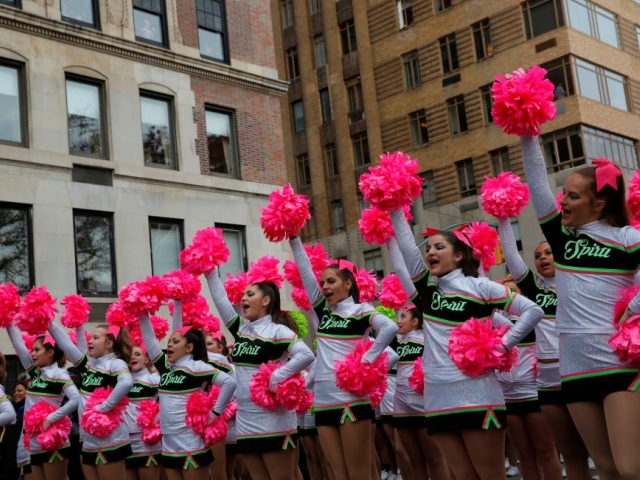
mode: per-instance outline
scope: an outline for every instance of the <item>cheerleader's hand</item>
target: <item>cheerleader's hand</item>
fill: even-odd
[[[276,378],[275,379],[273,373],[270,378],[268,387],[270,392],[275,393],[276,393],[278,385]]]
[[[109,409],[105,408],[103,404],[101,404],[93,407],[93,408],[96,412],[103,413],[108,413]]]
[[[633,317],[638,315],[627,308],[620,318],[618,322],[618,326],[619,325],[623,323],[632,317]]]
[[[51,426],[52,422],[50,419],[50,416],[48,416],[46,420],[43,422],[42,426],[42,430],[45,431]]]

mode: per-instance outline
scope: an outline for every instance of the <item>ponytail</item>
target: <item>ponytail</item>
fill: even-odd
[[[130,337],[127,329],[121,327],[116,338],[112,333],[108,333],[109,325],[105,324],[100,324],[97,328],[104,328],[107,332],[105,337],[113,343],[113,352],[116,356],[118,358],[129,364],[132,351]]]

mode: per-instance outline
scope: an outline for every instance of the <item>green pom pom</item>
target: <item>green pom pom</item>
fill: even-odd
[[[313,348],[314,352],[317,351],[317,338],[314,338],[313,343]]]
[[[301,313],[297,311],[289,311],[288,313],[293,317],[297,324],[298,328],[298,336],[301,338],[305,338],[308,334],[308,322],[306,317]]]
[[[397,321],[396,316],[396,314],[394,310],[390,308],[387,308],[381,305],[380,305],[376,307],[377,311],[382,314],[385,315],[395,322]]]

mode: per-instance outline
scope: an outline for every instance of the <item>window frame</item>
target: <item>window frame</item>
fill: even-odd
[[[339,30],[341,42],[342,52],[342,56],[347,55],[353,52],[357,51],[357,40],[354,19],[348,19],[339,25]]]
[[[77,293],[83,296],[90,297],[103,297],[108,298],[117,297],[118,292],[117,283],[116,257],[115,246],[115,227],[114,214],[111,212],[107,212],[83,209],[72,209],[74,232],[74,249],[75,265],[76,287]],[[112,286],[112,291],[88,291],[80,289],[78,255],[77,243],[76,220],[77,215],[100,217],[109,219],[109,242],[111,254],[111,264],[112,276],[111,280]]]
[[[172,127],[170,132],[172,160],[173,165],[163,165],[151,163],[147,163],[144,157],[144,132],[142,132],[143,146],[143,158],[144,166],[156,168],[161,168],[171,170],[179,170],[179,160],[178,156],[176,124],[175,105],[175,99],[171,96],[147,90],[139,90],[139,98],[147,98],[166,102],[168,106],[169,121]],[[142,129],[142,102],[140,102],[141,120],[141,131]]]
[[[449,121],[449,126],[451,136],[456,136],[468,131],[469,131],[468,119],[465,106],[464,95],[461,94],[446,100],[447,106],[447,110]],[[452,112],[455,112],[455,120],[458,130],[456,133],[454,128]],[[464,129],[462,128],[464,122]]]
[[[527,0],[522,4],[524,27],[525,25],[525,39],[528,41],[564,26],[564,9],[562,4],[562,0]],[[555,27],[540,33],[535,34],[533,26],[533,21],[531,11],[546,3],[551,3],[554,11],[556,27]]]
[[[542,149],[548,173],[556,173],[564,170],[569,169],[586,164],[586,149],[580,125],[571,126],[550,132],[541,136],[542,144]],[[561,149],[558,146],[558,141],[566,139],[568,148],[570,155],[570,159],[566,161],[555,162],[556,158]],[[574,148],[571,137],[576,134],[582,150],[582,157],[574,156]],[[547,149],[547,145],[551,145],[553,149],[550,153]],[[552,156],[550,159],[549,152]]]
[[[454,163],[458,182],[458,187],[461,198],[468,198],[477,195],[478,186],[475,174],[473,162],[473,158],[467,158]]]
[[[339,161],[337,153],[337,149],[335,143],[331,143],[324,146],[323,151],[325,163],[327,171],[327,178],[333,178],[339,176]]]
[[[132,0],[135,41],[163,48],[169,48],[168,24],[166,0],[154,0],[161,3],[161,12],[146,9],[135,4],[144,0]],[[138,36],[138,34],[135,30],[135,11],[138,10],[142,12],[160,17],[160,21],[162,33],[162,42],[158,42],[142,37]]]
[[[308,242],[317,240],[317,224],[315,218],[314,211],[314,207],[309,207],[309,212],[311,217],[305,224],[301,232],[301,236],[304,242]]]
[[[443,76],[449,76],[459,71],[460,67],[459,57],[457,47],[457,41],[455,32],[452,32],[438,39],[439,47],[440,51],[441,65]],[[446,59],[445,56],[445,50],[446,52]]]
[[[292,121],[293,126],[294,134],[302,133],[306,131],[306,120],[305,116],[303,100],[297,100],[291,103]],[[296,106],[300,104],[302,114],[302,118],[297,118],[296,113]],[[300,119],[302,122],[302,128],[298,130],[298,122]]]
[[[149,238],[150,251],[151,263],[151,267],[152,275],[159,275],[159,273],[156,273],[154,269],[153,252],[152,230],[151,223],[160,223],[168,225],[178,225],[179,241],[179,252],[185,248],[184,233],[184,220],[164,217],[148,216]],[[179,259],[178,264],[179,266]]]
[[[311,14],[315,14],[321,12],[322,10],[322,0],[310,0],[310,8]]]
[[[432,169],[423,172],[419,174],[422,180],[422,186],[421,197],[423,208],[425,211],[429,208],[437,205],[437,186],[435,180],[435,171]],[[426,191],[427,195],[424,195]]]
[[[29,290],[36,285],[35,272],[35,258],[33,240],[33,205],[13,202],[8,202],[0,201],[0,210],[19,210],[25,212],[27,243],[27,252],[26,250],[28,264],[27,268],[28,284],[26,290],[20,289],[21,294]]]
[[[196,1],[196,21],[198,28],[198,41],[200,54],[202,58],[213,61],[228,64],[230,63],[228,28],[226,14],[226,2],[223,0],[202,0],[220,4],[221,14],[222,31],[209,28],[200,24],[198,17],[198,7]],[[215,33],[220,34],[222,38],[223,54],[223,59],[213,57],[203,54],[200,43],[200,37],[199,33],[200,29]]]
[[[412,141],[414,149],[423,148],[427,147],[429,143],[428,123],[426,115],[426,110],[425,108],[409,113],[411,136],[412,134]],[[424,138],[423,131],[426,131],[426,139]],[[421,125],[423,121],[426,126]]]
[[[300,76],[300,69],[299,64],[298,51],[297,46],[293,46],[285,51],[286,66],[287,74],[287,80],[292,81],[298,79]]]
[[[306,187],[311,187],[312,183],[311,175],[311,171],[308,153],[304,153],[296,156],[296,177],[299,189]]]
[[[293,0],[280,0],[280,8],[281,16],[282,28],[285,29],[294,25],[295,23],[294,11],[294,7]]]
[[[341,198],[330,202],[331,214],[332,219],[331,226],[333,235],[334,234],[342,233],[346,232],[346,224],[344,208],[344,204]],[[337,224],[338,218],[340,221],[340,225]]]
[[[325,39],[323,34],[320,34],[314,37],[314,45],[315,65],[317,69],[327,66],[327,56]],[[322,56],[318,55],[318,49],[319,45],[322,45]],[[318,61],[321,56],[322,58],[322,65]]]
[[[594,159],[604,157],[608,158],[617,165],[625,172],[630,174],[640,167],[640,154],[637,140],[587,125],[581,125],[581,136],[584,148],[585,159],[587,164],[591,164]],[[605,147],[605,151],[592,151],[590,144],[591,141]],[[633,153],[633,164],[631,164],[627,155],[628,151]],[[624,162],[621,162],[623,149],[625,149]],[[619,155],[613,155],[617,151]]]
[[[570,55],[566,55],[539,65],[548,72],[546,76],[552,83],[554,83],[550,73],[555,76],[555,72],[559,70],[562,72],[563,83],[567,88],[562,87],[562,84],[554,85],[554,101],[560,100],[566,97],[576,95],[576,87],[575,74],[572,60]],[[564,92],[564,97],[558,97],[556,91],[559,86],[563,88]]]
[[[472,34],[474,46],[474,51],[476,59],[476,62],[482,61],[493,56],[493,48],[491,39],[490,22],[490,18],[486,18],[471,25]],[[479,52],[482,52],[482,56],[479,56]]]
[[[28,120],[29,109],[27,103],[28,101],[26,75],[26,67],[25,63],[4,58],[0,58],[0,66],[16,70],[17,74],[18,95],[20,120],[19,118],[21,142],[16,142],[0,139],[0,145],[14,146],[16,147],[29,148],[29,118]]]
[[[319,90],[319,98],[321,109],[322,124],[325,124],[333,120],[333,114],[332,110],[330,92],[328,87]],[[322,97],[326,94],[326,99]]]
[[[566,12],[567,26],[573,29],[600,41],[615,48],[621,49],[621,40],[620,31],[617,14],[599,5],[594,3],[590,0],[564,0],[564,7]],[[578,6],[586,9],[586,14],[588,17],[588,25],[589,33],[573,26],[571,22],[570,8],[569,3],[573,3]],[[616,45],[602,39],[600,31],[599,17],[604,17],[611,21],[615,24],[616,36]],[[585,5],[578,3],[579,1],[583,1]]]
[[[402,55],[403,72],[404,80],[404,85],[407,90],[416,88],[421,85],[419,58],[417,50],[413,50]]]
[[[414,24],[414,20],[412,0],[397,0],[396,3],[397,14],[399,29],[400,30],[407,28]]]
[[[366,131],[357,134],[351,137],[353,149],[354,159],[354,163],[357,169],[371,164],[371,157],[370,150],[368,142],[368,136]],[[367,157],[367,161],[365,163],[365,156]],[[360,163],[358,159],[362,160]],[[366,149],[366,155],[364,154]],[[356,152],[360,152],[359,154]]]
[[[508,147],[506,146],[490,151],[489,152],[490,158],[492,171],[494,176],[497,176],[499,173],[511,171],[511,161]]]
[[[375,248],[363,252],[364,264],[365,270],[369,271],[373,271],[379,283],[385,275],[385,270],[384,259],[381,248]],[[381,270],[376,269],[376,264],[379,259],[381,266]],[[370,262],[373,262],[373,268],[369,268]]]
[[[494,123],[493,121],[493,117],[491,112],[493,108],[492,85],[488,84],[480,87],[479,89],[481,98],[481,102],[483,111],[483,119],[485,127],[486,127]]]
[[[623,111],[631,112],[628,78],[624,75],[578,57],[572,57],[574,70],[575,86],[576,92],[583,97]],[[585,95],[581,90],[580,69],[596,74],[599,94],[599,100]],[[610,85],[608,80],[621,83],[624,91],[624,98],[627,109],[623,109],[611,103]],[[621,78],[613,78],[614,75]]]
[[[209,104],[205,104],[205,134],[207,138],[207,147],[209,171],[211,175],[240,179],[241,178],[240,165],[240,155],[237,132],[237,124],[236,111],[231,109]],[[224,173],[211,170],[211,159],[208,141],[207,116],[208,112],[226,115],[229,117],[230,134],[230,144],[234,169],[235,173]]]
[[[215,227],[220,228],[223,232],[227,231],[232,232],[238,232],[241,238],[240,241],[240,245],[242,261],[241,271],[246,272],[249,266],[248,258],[246,226],[242,225],[239,225],[215,222]],[[224,281],[226,278],[224,265],[221,265],[218,270],[220,278]],[[239,272],[235,272],[233,275],[237,274]]]
[[[5,5],[19,9],[22,9],[22,4],[21,0],[0,0],[0,4]]]
[[[444,12],[452,8],[452,0],[435,0],[434,3],[434,9],[436,14]]]
[[[101,30],[101,24],[100,11],[99,0],[89,0],[91,3],[92,12],[93,16],[93,23],[84,22],[79,20],[68,17],[62,16],[62,2],[65,0],[60,0],[60,7],[61,19],[63,22],[80,26],[97,30]]]

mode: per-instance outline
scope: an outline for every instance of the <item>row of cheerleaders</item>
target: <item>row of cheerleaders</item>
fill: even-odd
[[[484,211],[497,218],[500,235],[487,224],[473,223],[461,231],[433,233],[422,255],[408,221],[408,208],[421,189],[417,161],[400,152],[385,155],[360,178],[360,190],[371,205],[359,223],[365,241],[386,245],[395,271],[378,286],[374,276],[345,260],[331,261],[320,245],[303,245],[298,236],[309,216],[308,200],[287,186],[271,195],[260,220],[266,237],[273,242],[289,241],[294,260],[285,262],[282,275],[277,259],[267,256],[253,262],[249,271],[221,281],[218,270],[230,257],[219,228],[200,230],[180,256],[181,271],[126,284],[106,315],[106,322],[85,336],[83,325],[90,311],[86,300],[74,294],[63,298],[60,323],[76,334],[72,336],[55,321],[57,303],[44,287],[35,287],[21,299],[13,284],[0,285],[0,320],[31,379],[26,400],[23,440],[19,444],[19,461],[29,467],[37,479],[63,480],[72,411],[78,409],[84,474],[87,479],[125,478],[158,479],[160,464],[170,479],[209,479],[209,465],[237,452],[253,480],[299,479],[296,448],[299,432],[316,432],[333,479],[372,479],[372,408],[378,406],[398,450],[406,453],[405,479],[504,480],[505,428],[518,450],[524,480],[562,480],[556,449],[563,455],[569,480],[591,480],[587,458],[592,457],[602,480],[640,480],[640,314],[640,296],[633,280],[640,260],[640,232],[628,224],[640,215],[640,180],[633,178],[628,196],[621,171],[604,158],[571,172],[557,200],[551,190],[538,140],[541,125],[554,118],[553,86],[538,66],[497,77],[492,89],[494,123],[521,140],[527,185],[510,172],[485,180],[481,197]],[[528,268],[519,253],[509,219],[521,214],[531,197],[545,240],[534,251],[535,271]],[[281,310],[280,294],[285,278],[292,286],[292,300],[310,313],[317,340],[317,355],[302,341],[307,329],[306,318]],[[498,284],[483,275],[493,264],[496,244],[500,241],[512,279]],[[234,338],[232,363],[222,354],[207,354],[206,341],[222,343],[221,320]],[[61,367],[66,357],[84,373],[79,392]],[[203,276],[220,318],[213,317],[200,293]],[[10,402],[0,402],[0,422],[12,420]],[[154,314],[169,302],[173,325]],[[170,330],[166,354],[159,346]],[[224,467],[213,478],[227,478]],[[376,297],[383,307],[371,306]]]

